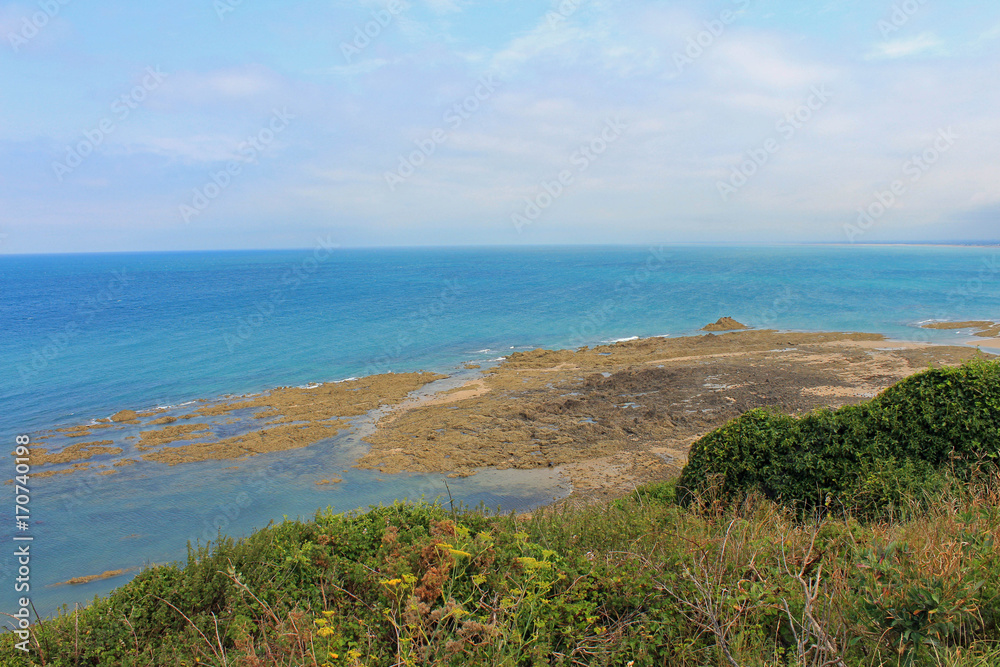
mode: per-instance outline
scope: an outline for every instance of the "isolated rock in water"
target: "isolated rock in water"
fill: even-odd
[[[129,410],[123,410],[111,416],[111,421],[118,423],[126,422],[130,422],[138,419],[138,415],[135,411]]]
[[[714,323],[705,326],[700,330],[707,331],[726,331],[748,329],[747,326],[729,317],[722,317]]]

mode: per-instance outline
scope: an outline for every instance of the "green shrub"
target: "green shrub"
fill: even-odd
[[[963,482],[1000,463],[1000,363],[976,360],[959,367],[932,369],[903,380],[864,404],[832,410],[818,410],[798,418],[763,409],[752,410],[695,442],[678,485],[678,499],[685,505],[698,496],[730,499],[754,492],[808,512],[820,509],[848,510],[871,516],[904,509],[905,504],[940,489],[949,475]]]

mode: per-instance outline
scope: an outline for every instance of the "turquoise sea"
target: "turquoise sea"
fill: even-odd
[[[917,324],[931,320],[1000,320],[1000,247],[861,246],[704,247],[700,246],[390,249],[339,249],[323,241],[310,250],[19,256],[0,256],[0,407],[0,440],[12,452],[16,437],[105,418],[122,409],[165,407],[181,412],[190,401],[393,371],[432,370],[453,375],[439,387],[471,376],[464,363],[492,364],[514,350],[575,347],[639,336],[689,335],[725,314],[757,328],[882,332],[896,339],[949,343],[975,340],[969,332],[920,330]],[[83,603],[127,581],[127,576],[80,586],[52,586],[73,577],[185,558],[187,542],[213,540],[219,530],[238,537],[281,517],[307,517],[328,504],[345,511],[403,497],[436,497],[446,492],[443,475],[382,475],[349,467],[365,448],[366,419],[359,419],[353,432],[304,449],[240,461],[168,466],[142,461],[108,477],[84,472],[33,481],[29,531],[17,531],[12,512],[0,530],[0,611],[14,608],[17,563],[11,555],[14,534],[32,536],[31,599],[43,617],[65,604]],[[447,483],[455,501],[519,510],[539,505],[568,492],[557,474],[548,471],[489,471]],[[139,427],[115,432],[115,445],[135,449],[125,442]],[[72,442],[57,435],[43,444],[53,451]],[[217,434],[228,435],[246,426],[218,424]],[[341,476],[341,484],[317,487],[316,479]],[[14,477],[12,458],[1,478]],[[13,512],[14,488],[4,493]]]

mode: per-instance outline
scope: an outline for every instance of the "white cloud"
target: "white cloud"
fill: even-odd
[[[382,58],[369,58],[347,65],[330,67],[328,71],[339,76],[346,78],[350,78],[376,71],[390,64],[390,60]]]
[[[716,77],[727,75],[745,84],[779,90],[803,89],[811,85],[825,82],[834,77],[833,68],[809,62],[788,53],[780,41],[766,36],[750,35],[726,35],[709,55],[715,67]]]
[[[242,102],[267,96],[282,90],[285,86],[284,80],[270,69],[257,65],[247,65],[240,67],[223,69],[205,72],[184,71],[170,74],[163,85],[162,96],[186,104],[197,104],[225,102]]]
[[[151,153],[188,164],[209,163],[217,163],[230,160],[246,161],[246,157],[240,154],[239,147],[246,142],[246,135],[226,134],[195,134],[187,136],[163,136],[147,137],[130,143],[119,150],[129,154]],[[279,150],[284,144],[277,139],[265,148],[270,153]]]
[[[502,76],[511,76],[525,64],[545,54],[554,56],[563,61],[570,62],[575,61],[580,49],[589,36],[581,29],[569,26],[557,28],[551,26],[543,19],[539,25],[527,34],[514,39],[502,50],[494,54],[490,69],[500,72]]]
[[[1000,24],[997,24],[990,29],[982,33],[976,41],[977,45],[979,43],[1000,39]]]
[[[764,113],[775,116],[783,115],[789,111],[789,102],[782,97],[753,91],[745,92],[726,93],[718,97],[719,101],[733,108],[746,111]]]
[[[464,0],[409,0],[413,8],[394,19],[379,42],[348,64],[338,50],[352,21],[316,52],[286,42],[284,56],[228,44],[234,66],[206,71],[169,70],[165,84],[98,149],[108,160],[93,158],[74,177],[76,185],[107,186],[109,203],[122,200],[115,193],[139,193],[137,211],[164,205],[165,218],[176,218],[176,204],[220,162],[236,157],[236,147],[277,107],[288,105],[299,118],[278,153],[241,175],[239,191],[212,210],[213,221],[236,227],[242,218],[347,220],[368,243],[387,227],[440,242],[452,231],[468,241],[505,240],[512,232],[509,215],[555,176],[611,116],[626,119],[629,129],[574,184],[530,232],[554,241],[614,239],[599,227],[614,219],[615,234],[708,234],[689,226],[791,239],[842,238],[841,226],[902,172],[904,161],[925,149],[939,127],[955,126],[963,140],[907,191],[881,229],[888,236],[919,218],[941,224],[957,211],[1000,206],[996,155],[1000,150],[999,92],[988,84],[996,75],[995,57],[967,58],[958,69],[947,59],[915,57],[954,52],[980,38],[983,57],[993,52],[1000,31],[995,18],[970,22],[961,34],[938,22],[935,34],[912,29],[874,47],[878,31],[858,32],[847,14],[818,22],[812,9],[800,21],[791,9],[769,22],[754,7],[719,33],[679,75],[674,59],[719,11],[688,0],[674,3],[585,1],[567,20],[550,24],[544,12],[559,1],[544,2],[526,32],[504,27],[471,44],[467,21],[454,20],[456,8],[473,15],[482,6]],[[0,178],[26,183],[65,151],[66,139],[52,139],[0,159]],[[448,136],[404,184],[391,191],[383,177],[436,128],[444,128]],[[721,200],[716,184],[774,136],[781,145],[730,200]],[[103,114],[69,110],[122,84],[107,74],[83,94],[65,98],[67,124],[75,140]],[[456,128],[441,115],[473,92],[482,73],[495,71],[501,86]],[[803,105],[813,86],[827,86],[832,98],[788,138],[778,134],[777,123]],[[14,136],[54,136],[48,113],[58,104],[37,102],[38,120]],[[16,212],[52,198],[21,194],[4,209]],[[856,0],[825,0],[830,15],[856,7]],[[74,200],[67,191],[65,218],[88,203]],[[372,9],[384,7],[384,0],[361,1]],[[23,168],[31,157],[38,168]]]
[[[875,45],[874,49],[866,55],[866,59],[872,60],[881,59],[892,59],[903,58],[928,53],[939,55],[945,53],[943,41],[931,32],[925,32],[911,38],[887,41]]]
[[[593,0],[585,5],[589,15],[584,19],[584,9],[562,12],[553,10],[541,16],[533,29],[510,40],[506,47],[493,54],[491,68],[505,76],[514,76],[532,66],[546,61],[565,67],[583,65],[594,70],[611,72],[622,78],[641,73],[658,72],[664,64],[672,61],[663,50],[663,35],[647,31],[649,21],[659,22],[665,18],[658,13],[641,12],[622,17],[610,13],[612,6]]]
[[[12,48],[15,52],[44,50],[67,40],[73,33],[73,25],[58,9],[54,15],[50,12],[40,12],[39,6],[16,3],[8,3],[0,7],[0,40],[2,40],[4,49]],[[35,18],[41,13],[46,17],[44,23]]]

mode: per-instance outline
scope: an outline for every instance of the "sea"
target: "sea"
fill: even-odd
[[[52,430],[102,420],[123,409],[184,413],[196,401],[392,372],[427,370],[450,375],[427,391],[459,383],[516,350],[573,348],[641,337],[700,335],[700,327],[728,315],[751,327],[801,331],[856,331],[882,333],[895,340],[946,343],[984,342],[965,330],[922,330],[927,321],[1000,320],[1000,246],[619,246],[347,249],[319,241],[314,248],[275,251],[187,252],[0,256],[0,407],[0,442],[13,453],[19,435],[54,451],[72,442]],[[365,451],[373,416],[353,419],[351,431],[302,449],[231,461],[169,465],[144,461],[101,475],[93,470],[30,480],[27,493],[6,484],[7,519],[0,521],[0,611],[11,613],[26,594],[43,618],[109,593],[144,567],[186,559],[189,544],[203,545],[223,534],[239,538],[271,522],[312,518],[317,510],[352,511],[405,498],[487,507],[495,511],[523,511],[565,496],[570,490],[557,471],[484,471],[453,480],[443,475],[389,475],[351,467]],[[68,579],[122,569],[127,574],[80,585],[64,584]],[[128,449],[140,426],[114,433],[113,444]],[[0,462],[0,480],[15,479],[15,461]],[[13,551],[30,544],[30,562],[23,571]],[[318,486],[323,478],[343,481]]]

